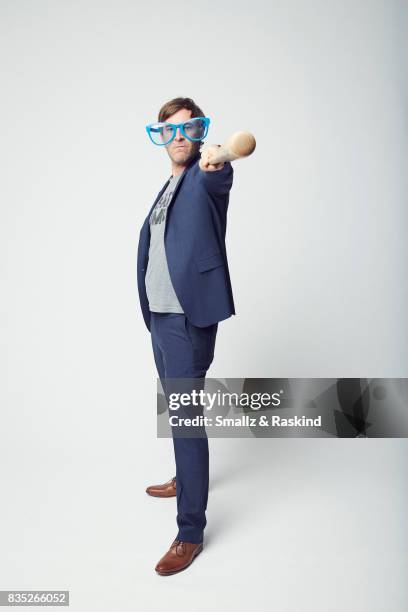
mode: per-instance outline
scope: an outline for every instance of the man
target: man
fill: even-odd
[[[154,144],[165,147],[171,162],[172,175],[161,189],[144,222],[140,233],[137,268],[139,296],[144,320],[150,333],[156,367],[167,398],[169,393],[170,379],[194,379],[201,384],[213,359],[218,322],[235,314],[233,297],[228,267],[225,240],[229,193],[233,180],[233,170],[230,163],[211,164],[211,152],[220,145],[212,145],[200,151],[210,121],[191,98],[176,98],[163,105],[158,116],[158,123],[146,127],[149,137]],[[178,533],[170,548],[155,567],[159,575],[169,575],[185,569],[202,550],[208,494],[208,440],[205,433],[196,438],[178,437],[173,434],[176,469],[176,476],[164,484],[148,487],[146,493],[159,497],[176,496]]]

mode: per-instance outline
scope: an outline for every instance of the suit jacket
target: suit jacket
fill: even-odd
[[[199,166],[200,152],[184,170],[179,179],[167,210],[164,233],[164,243],[170,277],[177,297],[186,316],[195,326],[204,327],[236,315],[228,266],[225,241],[229,195],[233,180],[233,169],[231,163],[226,162],[221,170],[210,172],[202,171]],[[168,179],[157,196],[140,230],[137,260],[137,275],[140,303],[146,326],[150,332],[150,314],[145,282],[150,241],[149,218],[154,207],[169,183]]]

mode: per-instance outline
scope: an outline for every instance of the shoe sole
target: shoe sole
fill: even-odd
[[[176,493],[169,495],[163,495],[159,493],[153,493],[146,491],[146,492],[149,496],[165,498],[176,497]]]
[[[201,553],[203,549],[203,545],[200,546],[195,552],[191,560],[187,565],[180,569],[174,571],[168,572],[160,572],[156,570],[155,570],[158,575],[165,576],[173,575],[182,571],[183,571],[189,567],[197,556]]]

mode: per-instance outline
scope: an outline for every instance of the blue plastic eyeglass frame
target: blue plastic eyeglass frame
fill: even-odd
[[[191,142],[198,142],[202,140],[207,136],[210,122],[210,117],[193,117],[182,123],[176,124],[165,122],[157,122],[150,124],[146,126],[146,130],[151,141],[157,146],[167,146],[175,137],[177,132],[177,128],[179,128],[184,137]],[[158,143],[153,140],[150,131],[159,131],[158,129],[154,130],[154,126],[158,126],[160,125],[170,125],[173,129],[173,134],[169,141],[165,143]],[[203,136],[199,138],[191,138],[185,133],[184,129],[184,125],[200,119],[205,121],[205,131]]]

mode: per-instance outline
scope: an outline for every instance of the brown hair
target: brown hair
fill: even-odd
[[[205,116],[203,112],[195,103],[191,98],[177,97],[165,103],[161,108],[158,115],[158,122],[164,122],[169,117],[183,108],[191,111],[191,117],[203,117]]]

